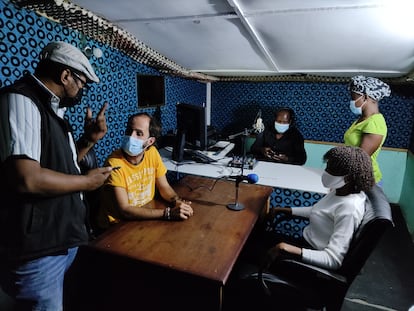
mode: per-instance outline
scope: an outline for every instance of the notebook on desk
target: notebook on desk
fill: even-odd
[[[235,146],[235,144],[227,141],[218,141],[218,142],[209,148],[206,152],[209,157],[217,161],[218,160],[225,158],[229,152],[233,150]]]

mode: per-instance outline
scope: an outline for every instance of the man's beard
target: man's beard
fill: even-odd
[[[73,98],[69,97],[65,96],[67,97],[62,98],[59,104],[60,107],[72,107],[80,103],[83,96],[83,90],[81,89],[79,89],[78,93]]]

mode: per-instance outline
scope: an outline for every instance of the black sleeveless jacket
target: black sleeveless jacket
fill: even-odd
[[[86,207],[79,192],[47,197],[32,195],[23,195],[8,185],[5,172],[11,159],[17,156],[11,156],[0,164],[0,196],[1,200],[0,207],[0,256],[12,260],[24,260],[36,258],[48,255],[66,253],[68,248],[81,245],[87,243],[88,239]],[[7,93],[18,93],[28,97],[34,102],[40,111],[41,119],[41,154],[40,163],[41,167],[68,174],[76,175],[81,174],[74,163],[68,135],[70,128],[68,123],[57,116],[51,108],[50,103],[51,94],[44,89],[32,76],[25,76],[12,85],[0,90],[0,94]]]

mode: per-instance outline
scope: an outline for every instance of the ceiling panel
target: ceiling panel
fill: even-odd
[[[220,76],[302,74],[312,74],[336,76],[348,76],[358,73],[372,74],[384,77],[394,77],[408,75],[414,68],[414,33],[411,26],[411,8],[404,6],[414,1],[394,0],[214,0],[178,0],[174,1],[160,0],[119,0],[115,1],[103,0],[74,0],[73,3],[91,11],[125,30],[144,43],[171,60],[191,71]]]
[[[378,25],[379,21],[366,16],[366,12],[359,10],[347,10],[343,12],[334,12],[320,11],[313,14],[293,13],[280,16],[277,20],[272,16],[262,16],[258,18],[248,18],[271,54],[275,57],[279,70],[285,72],[289,71],[296,72],[334,72],[339,71],[346,75],[348,71],[351,75],[356,71],[374,71],[378,68],[385,72],[398,75],[405,74],[410,70],[413,63],[412,59],[414,43],[413,39],[403,40],[392,33],[384,31],[378,27],[373,28],[369,25]],[[354,21],[351,25],[349,21]]]
[[[249,35],[238,19],[234,18],[208,18],[200,20],[192,20],[166,21],[162,23],[151,23],[140,24],[122,23],[123,26],[138,34],[140,39],[159,52],[185,67],[198,71],[216,70],[220,68],[227,70],[265,70],[268,68],[259,49],[247,39]],[[228,38],[239,38],[231,40]]]

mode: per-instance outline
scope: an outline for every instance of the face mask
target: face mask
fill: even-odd
[[[322,179],[322,183],[324,186],[325,187],[331,189],[337,189],[341,188],[346,184],[344,176],[336,176],[332,175],[325,171],[324,171],[321,178]]]
[[[275,122],[274,126],[276,131],[279,133],[283,134],[284,133],[289,129],[289,124],[284,124],[276,122]]]
[[[361,115],[362,113],[362,108],[364,104],[363,103],[360,107],[356,107],[356,102],[360,100],[364,96],[360,96],[357,100],[351,100],[350,103],[350,108],[351,112],[355,114],[356,115]]]
[[[146,141],[129,136],[125,135],[122,140],[121,147],[124,152],[131,156],[136,156],[142,153],[145,149],[143,146]]]

